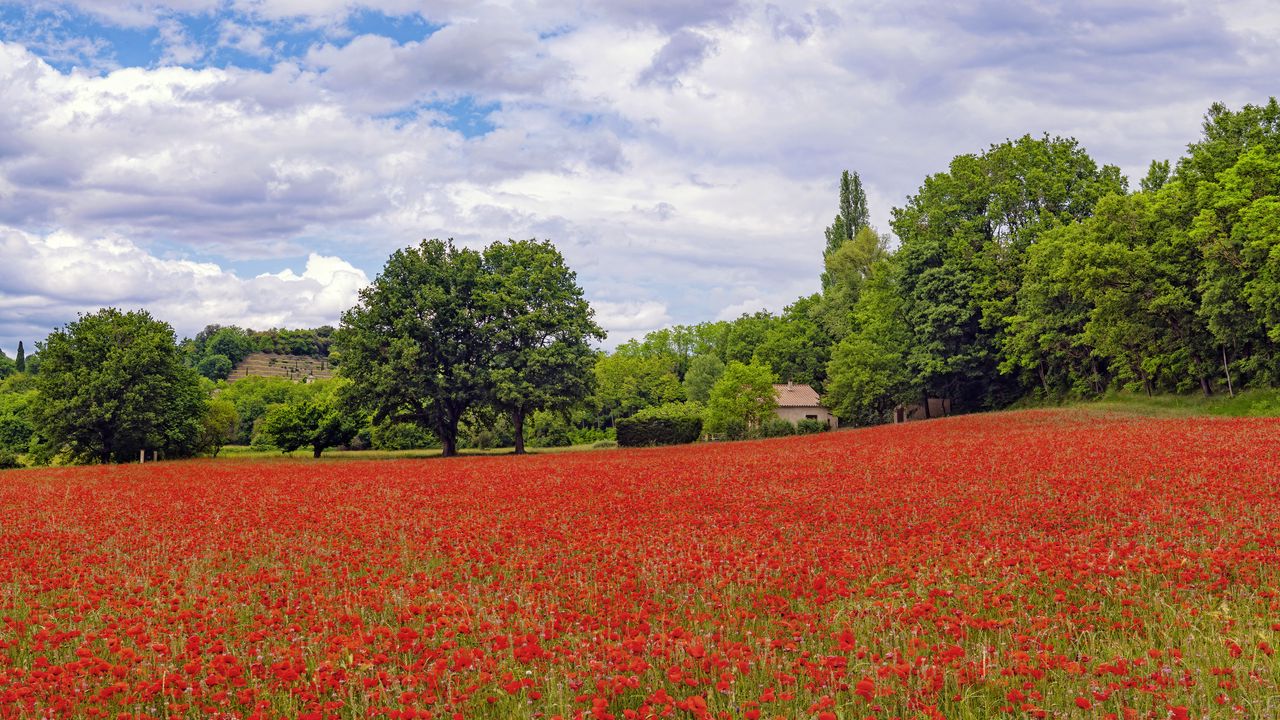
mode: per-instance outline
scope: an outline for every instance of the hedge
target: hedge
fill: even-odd
[[[642,418],[630,417],[616,421],[617,443],[622,446],[634,447],[641,446],[682,444],[691,443],[697,440],[701,434],[702,420],[697,417],[669,418]]]

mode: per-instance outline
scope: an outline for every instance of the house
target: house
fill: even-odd
[[[826,408],[822,406],[818,393],[810,385],[789,383],[783,384],[774,384],[773,388],[777,402],[777,416],[781,419],[794,423],[806,419],[822,421],[827,427],[833,429],[838,427],[838,419]]]
[[[927,411],[923,403],[907,404],[902,404],[894,407],[893,418],[894,423],[899,423],[947,416],[951,415],[951,402],[949,398],[929,397]]]

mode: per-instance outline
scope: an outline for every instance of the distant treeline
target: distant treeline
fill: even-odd
[[[184,339],[179,346],[190,365],[203,376],[213,380],[226,379],[234,367],[252,353],[261,352],[321,358],[328,358],[335,328],[326,326],[310,329],[282,329],[256,330],[213,324],[207,326],[192,338]]]
[[[398,252],[344,320],[344,329],[257,331],[213,325],[175,346],[172,329],[144,314],[105,310],[52,333],[32,355],[10,360],[0,354],[0,465],[76,459],[129,459],[141,448],[164,447],[173,455],[215,451],[227,441],[320,451],[333,445],[403,447],[439,442],[447,448],[513,444],[552,445],[609,440],[623,418],[662,419],[727,438],[769,434],[769,382],[811,383],[845,425],[886,422],[894,405],[940,396],[958,413],[1006,407],[1016,402],[1089,398],[1114,390],[1212,394],[1280,384],[1280,106],[1274,98],[1262,106],[1210,107],[1201,135],[1176,162],[1156,160],[1134,190],[1115,166],[1097,164],[1072,138],[1026,136],[955,158],[891,213],[897,245],[871,227],[860,176],[844,172],[835,219],[826,230],[821,292],[799,298],[777,315],[761,311],[734,320],[664,328],[605,353],[585,348],[586,337],[599,337],[573,275],[550,243],[498,242],[480,253],[433,241]],[[266,381],[224,390],[218,382],[245,356],[259,351],[328,357],[345,377],[303,389]],[[77,439],[61,422],[87,423],[97,412],[146,422],[108,442]],[[163,379],[148,386],[177,388],[163,418],[154,411],[160,394],[131,393],[143,368]],[[100,387],[85,383],[83,369],[102,369]],[[329,350],[346,332],[346,355]],[[186,376],[204,375],[198,392]],[[136,410],[125,412],[115,405],[136,401]]]
[[[884,423],[894,405],[931,396],[950,398],[956,411],[994,410],[1024,399],[1052,400],[1093,397],[1112,390],[1218,393],[1280,385],[1280,106],[1273,97],[1267,104],[1232,110],[1216,103],[1204,117],[1203,134],[1176,163],[1155,160],[1134,190],[1114,165],[1099,166],[1074,139],[1026,136],[954,158],[946,170],[931,176],[891,216],[898,247],[870,228],[859,176],[844,173],[838,215],[827,230],[821,293],[799,299],[777,316],[762,311],[731,321],[668,328],[622,346],[598,365],[597,409],[606,421],[629,415],[648,405],[701,399],[725,364],[734,360],[767,366],[780,379],[813,384],[844,422]]]

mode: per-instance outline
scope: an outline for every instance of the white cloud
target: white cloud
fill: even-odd
[[[188,337],[209,323],[236,324],[254,328],[315,326],[337,323],[341,312],[356,303],[358,290],[369,283],[366,273],[340,258],[310,254],[300,275],[291,269],[246,279],[214,263],[159,257],[127,239],[112,235],[88,238],[61,231],[42,236],[0,226],[0,253],[6,260],[0,267],[0,327],[5,328],[2,338],[37,340],[81,312],[91,312],[103,307],[144,308]]]
[[[214,285],[227,282],[233,301],[251,287],[326,287],[310,296],[331,311],[349,287],[341,272],[243,279],[221,269],[246,258],[338,257],[371,276],[391,250],[424,237],[453,237],[471,246],[509,237],[545,237],[557,242],[617,338],[655,323],[690,322],[780,306],[817,289],[823,229],[834,213],[840,170],[858,170],[869,192],[873,223],[887,231],[891,210],[955,155],[1026,133],[1075,135],[1096,159],[1139,176],[1152,158],[1176,158],[1198,134],[1200,116],[1212,101],[1260,102],[1273,92],[1280,50],[1270,37],[1280,18],[1267,0],[1201,4],[1156,0],[1047,0],[1015,7],[990,0],[826,2],[518,0],[500,3],[326,0],[171,0],[164,2],[77,0],[78,6],[121,25],[160,27],[205,12],[223,46],[279,60],[271,69],[140,67],[101,72],[103,49],[83,39],[1,34],[0,54],[0,222],[36,238],[92,238],[93,253],[136,258],[149,247],[218,260],[200,298],[218,298]],[[351,19],[363,7],[419,15],[440,29],[417,43],[358,33]],[[0,287],[8,307],[67,309],[76,289],[49,277],[50,289]],[[448,128],[462,120],[426,103],[469,99],[493,130],[474,138]],[[253,297],[260,324],[301,313],[291,297],[263,292]],[[281,30],[316,29],[305,46],[282,57]],[[87,58],[86,71],[63,73],[43,62],[58,55]],[[172,54],[186,47],[182,33],[170,32]]]

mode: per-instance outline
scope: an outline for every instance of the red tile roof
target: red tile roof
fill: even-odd
[[[777,402],[779,407],[821,407],[821,402],[818,393],[810,386],[806,384],[788,384],[774,384],[773,386]]]

